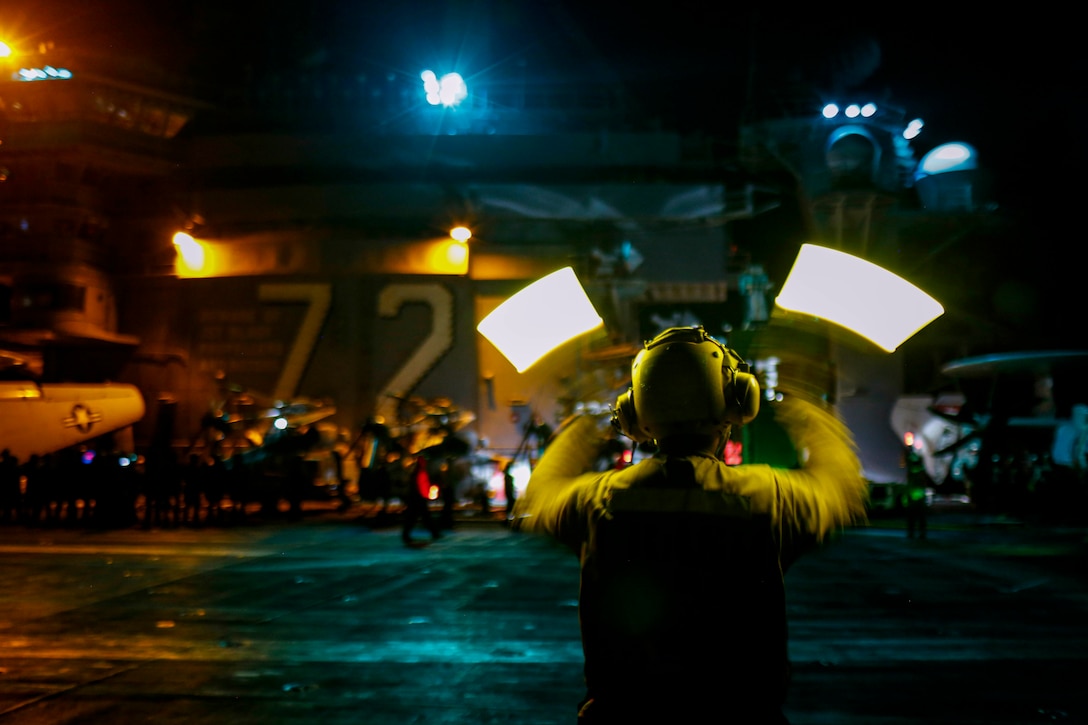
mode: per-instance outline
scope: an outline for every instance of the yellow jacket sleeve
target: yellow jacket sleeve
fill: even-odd
[[[547,533],[572,546],[584,536],[585,516],[579,516],[579,511],[586,511],[591,504],[596,488],[588,485],[601,475],[593,471],[603,440],[594,417],[580,415],[567,422],[548,446],[533,472],[525,492],[516,502],[514,515],[517,527],[522,530]]]
[[[852,435],[843,423],[830,411],[802,399],[788,398],[775,406],[775,418],[788,435],[798,456],[800,466],[795,469],[771,469],[776,483],[778,517],[782,524],[782,537],[785,551],[806,549],[805,540],[821,543],[828,536],[845,527],[865,523],[868,484],[863,475]]]

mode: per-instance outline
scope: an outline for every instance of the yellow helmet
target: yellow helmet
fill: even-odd
[[[758,412],[760,395],[758,382],[741,357],[706,333],[702,326],[669,328],[645,344],[632,363],[632,387],[618,398],[613,414],[613,424],[625,435],[639,442],[658,441],[679,435],[714,435],[734,425],[743,425],[754,419]]]

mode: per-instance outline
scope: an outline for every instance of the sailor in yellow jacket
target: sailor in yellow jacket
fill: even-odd
[[[728,467],[721,459],[731,426],[749,423],[759,411],[759,384],[739,356],[697,327],[670,329],[648,342],[632,364],[632,388],[617,400],[612,425],[635,441],[657,443],[656,456],[621,470],[594,471],[603,434],[592,416],[575,417],[563,425],[536,467],[514,514],[518,530],[548,534],[578,554],[581,564],[579,615],[585,660],[586,696],[579,705],[579,723],[655,722],[785,723],[782,711],[789,677],[783,574],[795,560],[845,527],[864,522],[867,488],[849,431],[826,406],[790,396],[773,405],[775,418],[793,442],[801,465],[790,469],[751,464]]]

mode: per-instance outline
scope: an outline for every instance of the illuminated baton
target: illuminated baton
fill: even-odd
[[[571,267],[566,267],[541,278],[510,297],[496,308],[479,323],[477,330],[495,346],[514,366],[520,374],[553,349],[582,334],[603,326],[604,322],[593,306]]]
[[[775,303],[784,310],[803,313],[827,320],[859,334],[888,352],[893,352],[904,342],[944,312],[943,306],[919,288],[879,266],[845,253],[811,244],[804,243]]]

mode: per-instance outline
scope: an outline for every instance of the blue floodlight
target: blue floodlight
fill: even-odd
[[[919,163],[916,177],[954,171],[977,170],[977,155],[974,148],[970,145],[962,142],[953,142],[940,145],[926,154]]]
[[[856,104],[850,104],[845,110],[845,115],[850,118],[855,118],[861,114],[861,108]]]
[[[917,118],[908,123],[902,134],[903,138],[909,140],[918,136],[924,126],[923,119]]]
[[[822,115],[826,118],[830,119],[835,117],[839,113],[839,108],[836,104],[832,103],[827,103],[822,110]]]
[[[42,68],[22,68],[12,74],[12,79],[20,81],[61,80],[67,80],[72,78],[72,72],[65,68],[56,68],[52,66],[46,66]]]
[[[432,70],[426,70],[421,73],[426,100],[431,105],[441,105],[445,107],[454,107],[463,101],[468,95],[467,86],[462,76],[457,73],[448,73],[439,78]]]
[[[867,118],[871,117],[875,114],[877,110],[877,106],[873,103],[869,102],[871,103],[867,103],[861,107],[861,115]]]

